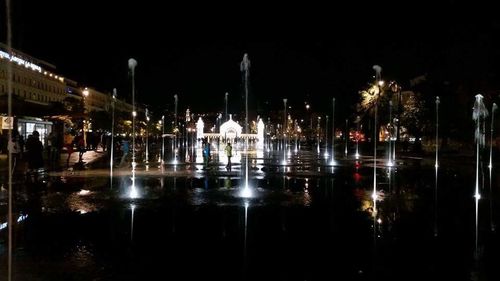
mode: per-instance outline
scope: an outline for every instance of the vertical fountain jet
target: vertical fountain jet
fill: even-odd
[[[476,261],[479,257],[478,238],[478,216],[479,218],[478,209],[479,200],[481,197],[479,191],[479,172],[480,160],[482,162],[481,151],[484,147],[485,143],[485,119],[488,115],[488,111],[483,101],[483,97],[480,93],[475,96],[475,101],[473,109],[473,119],[476,125],[475,133],[476,151],[476,170],[475,193],[475,251],[475,255]]]
[[[435,129],[436,127],[435,148],[435,182],[434,199],[435,203],[434,226],[434,236],[436,236],[437,238],[438,232],[437,222],[438,202],[438,172],[439,162],[438,158],[439,154],[438,155],[439,147],[438,137],[439,135],[439,108],[440,100],[439,96],[436,96],[436,101],[435,99],[436,107],[436,122]]]
[[[250,74],[249,72],[251,64],[247,53],[245,53],[243,57],[243,59],[240,64],[240,70],[243,74],[244,83],[245,97],[245,134],[249,134],[248,121],[248,96],[249,88],[248,90],[249,82],[249,78]],[[246,161],[245,164],[245,182],[244,189],[248,190],[249,189],[248,182],[248,137],[246,137],[245,144]]]
[[[332,166],[336,164],[335,159],[335,98],[332,98],[332,159],[330,163]]]
[[[476,179],[475,192],[475,196],[478,200],[480,198],[479,189],[479,167],[481,158],[480,153],[481,149],[485,147],[485,132],[484,128],[485,124],[485,119],[489,114],[487,109],[483,101],[483,95],[479,94],[475,96],[475,101],[473,109],[473,119],[476,125],[475,133],[476,151]]]
[[[114,87],[113,91],[111,103],[112,111],[112,117],[111,136],[110,156],[110,188],[112,188],[113,182],[113,170],[114,150],[114,130],[115,108],[115,104],[117,95],[117,91]]]
[[[243,74],[244,83],[245,99],[245,134],[249,134],[248,126],[249,122],[248,121],[248,104],[249,80],[250,72],[249,72],[251,65],[249,58],[247,53],[245,53],[242,60],[240,64],[240,70]]]
[[[382,68],[378,65],[374,65],[373,68],[375,70],[376,74],[375,78],[377,85],[374,100],[375,104],[374,105],[374,140],[373,138],[374,146],[374,150],[373,163],[374,167],[373,174],[373,190],[372,197],[374,201],[374,205],[376,210],[377,190],[377,181],[376,177],[377,161],[377,122],[378,100],[378,95],[380,95],[380,86],[384,85],[381,79],[381,74]]]
[[[132,168],[135,169],[136,162],[135,159],[135,137],[136,139],[135,130],[135,119],[137,114],[135,106],[135,67],[137,66],[137,62],[135,59],[131,58],[128,61],[128,65],[131,72],[132,78],[132,132],[133,130],[132,137]]]
[[[491,117],[490,138],[490,143],[489,164],[488,166],[489,170],[489,178],[490,206],[490,227],[491,231],[495,231],[496,228],[494,223],[493,216],[493,204],[492,183],[492,171],[493,167],[492,160],[492,148],[494,129],[494,114],[497,109],[498,108],[496,103],[493,103],[491,112],[492,116]]]

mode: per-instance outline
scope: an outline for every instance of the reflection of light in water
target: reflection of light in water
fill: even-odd
[[[129,198],[132,199],[138,198],[139,196],[137,189],[134,185],[132,186],[131,187],[129,194]]]
[[[196,151],[196,155],[195,159],[196,163],[203,163],[202,148],[197,148]]]
[[[246,268],[246,264],[247,248],[247,228],[248,216],[248,212],[249,202],[247,201],[246,200],[244,204],[245,210],[244,227],[244,252],[245,266]]]
[[[83,189],[77,194],[83,196],[90,194],[90,191],[88,190]]]
[[[133,236],[134,224],[134,216],[136,205],[134,204],[130,204],[131,212],[131,240],[133,240]]]
[[[19,215],[18,220],[17,218],[17,223],[19,223],[23,221],[28,218],[28,217],[27,213],[26,215],[21,215],[23,214]]]
[[[89,194],[93,192],[83,192],[84,196],[81,195],[82,191],[78,192],[76,192],[69,195],[66,200],[65,202],[70,210],[83,214],[95,211],[97,208],[96,204],[92,202],[88,202],[88,201],[85,197],[89,195]]]
[[[377,221],[377,223],[381,224],[382,222],[381,218],[378,218]]]
[[[333,166],[337,165],[338,163],[334,160],[333,159],[330,161],[330,165]]]
[[[264,162],[264,152],[262,148],[259,148],[257,151],[257,162],[258,166],[259,164],[263,164]]]
[[[354,179],[356,183],[360,183],[362,178],[361,174],[357,172],[355,173],[354,174]]]
[[[434,210],[434,236],[437,237],[438,235],[438,226],[437,222],[438,210],[438,167],[437,162],[436,160],[435,171],[435,182],[434,199],[435,203]]]
[[[130,199],[134,199],[139,197],[139,195],[135,182],[135,176],[131,177],[132,183],[130,187],[129,196]]]
[[[253,196],[253,191],[251,187],[247,186],[246,186],[242,188],[239,194],[240,197],[245,198],[252,198]]]
[[[27,213],[26,215],[21,214],[20,216],[19,214],[19,216],[16,221],[18,222],[16,223],[19,223],[27,219],[28,217]],[[8,222],[4,222],[6,223],[0,223],[0,230],[7,228],[8,224]]]

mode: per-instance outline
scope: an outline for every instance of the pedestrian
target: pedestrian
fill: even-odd
[[[34,172],[35,176],[36,174],[36,170],[37,170],[42,167],[43,167],[43,147],[42,143],[39,138],[39,133],[35,130],[28,138],[26,142],[26,146],[28,158],[28,168],[30,172]]]
[[[77,141],[77,146],[79,153],[79,159],[78,163],[82,164],[83,162],[83,155],[86,151],[85,139],[84,139],[83,135],[79,135]]]
[[[225,152],[228,159],[228,164],[227,162],[226,169],[229,171],[231,171],[231,167],[232,165],[231,161],[232,153],[232,147],[230,142],[228,142],[225,148]]]
[[[8,143],[8,148],[9,156],[12,157],[12,170],[14,171],[19,158],[20,148],[20,146],[18,140],[18,136],[14,136],[14,134],[11,139]]]
[[[119,166],[122,166],[124,163],[129,153],[130,148],[129,141],[125,139],[122,140],[121,148],[123,155],[122,153],[122,157]]]
[[[210,150],[210,144],[207,139],[205,139],[204,144],[203,150],[203,154],[205,162],[205,166],[209,166],[207,165],[209,164],[211,155]]]

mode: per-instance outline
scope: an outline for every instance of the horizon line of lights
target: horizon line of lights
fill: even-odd
[[[31,69],[39,72],[43,72],[42,71],[41,67],[31,62],[29,62],[19,57],[17,57],[6,52],[0,50],[0,58],[5,58],[11,61],[11,62],[15,62],[19,65],[23,65],[27,68],[31,68]]]
[[[42,68],[38,65],[21,58],[10,54],[1,50],[0,51],[0,59],[6,59],[10,61],[10,62],[14,62],[27,68],[37,72],[42,73],[45,75],[50,75],[48,76],[52,77],[61,82],[64,82],[64,78],[46,71],[42,71]]]

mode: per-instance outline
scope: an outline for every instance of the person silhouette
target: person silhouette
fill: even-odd
[[[226,169],[229,171],[231,171],[232,165],[231,161],[232,153],[232,147],[230,142],[228,142],[225,148],[225,152],[228,159],[228,164],[227,162]]]

